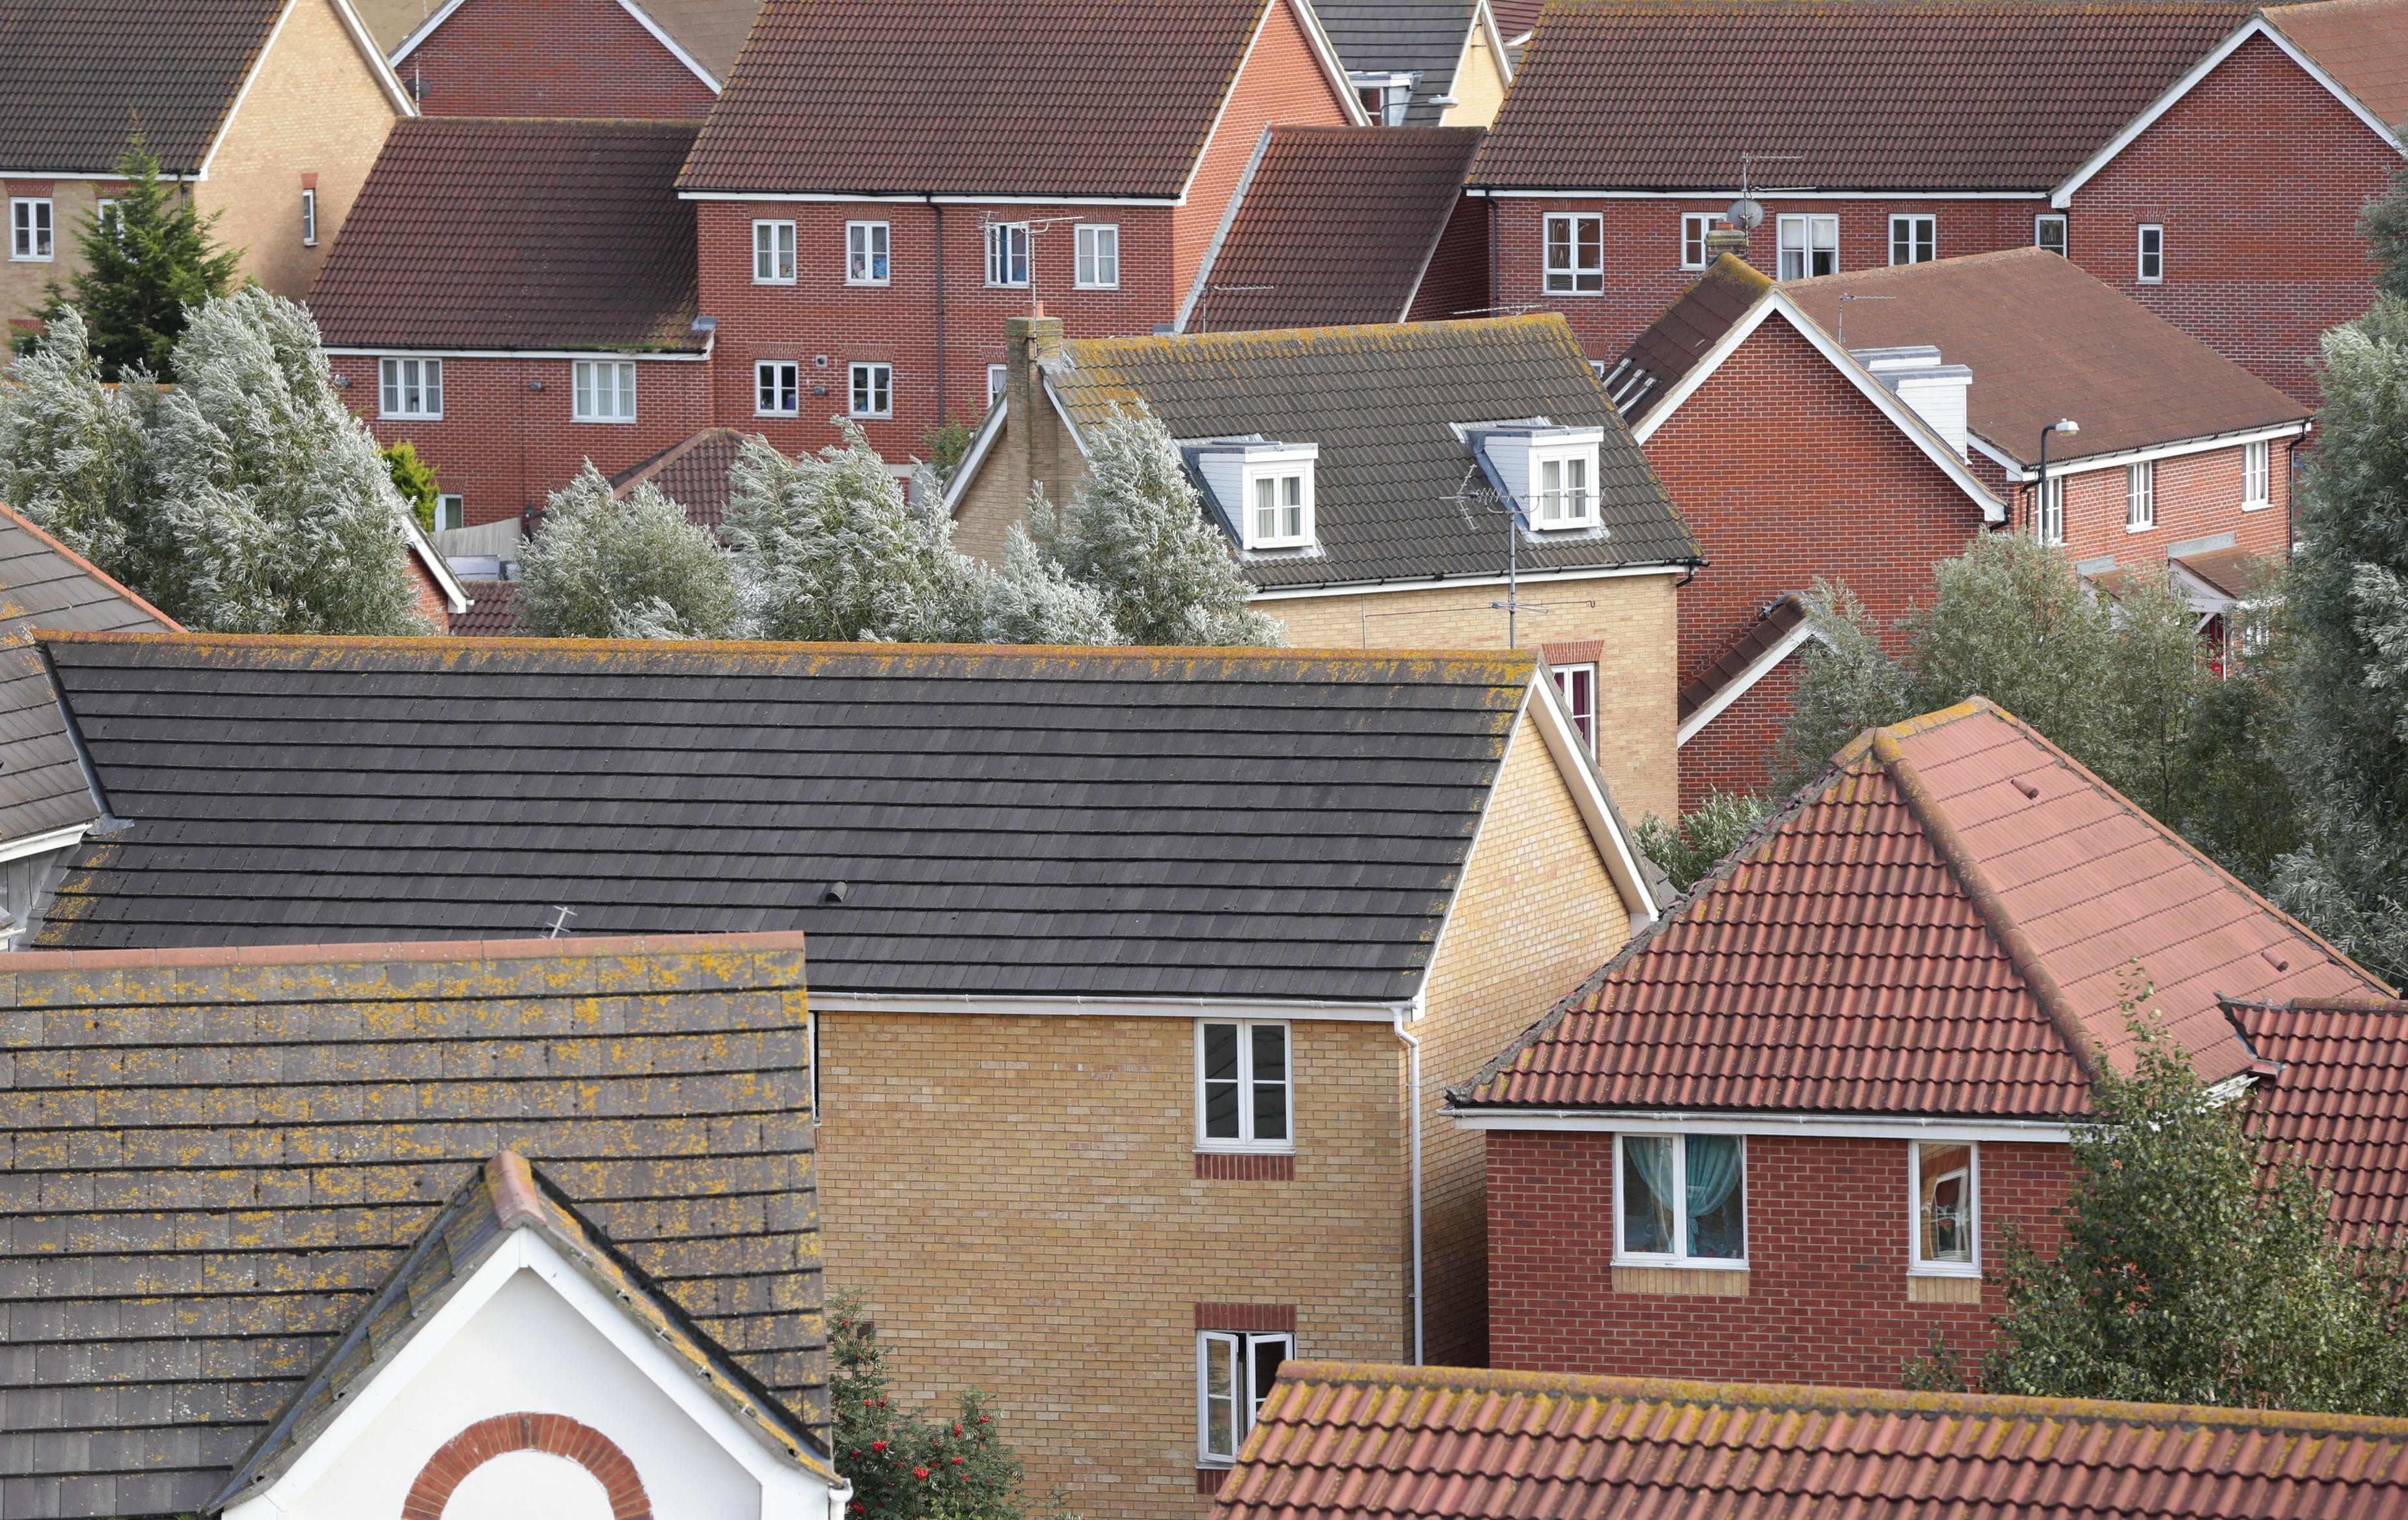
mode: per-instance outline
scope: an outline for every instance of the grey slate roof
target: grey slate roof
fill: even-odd
[[[284,0],[12,0],[0,6],[0,168],[11,172],[107,172],[114,167],[136,130],[167,174],[196,174],[285,6]]]
[[[6,1515],[155,1515],[202,1510],[476,1168],[506,1148],[538,1159],[636,1266],[814,1431],[827,1425],[802,949],[798,936],[751,939],[551,940],[173,954],[13,954],[0,958],[0,1500]]]
[[[40,657],[25,633],[31,627],[81,630],[175,630],[179,626],[11,509],[0,504],[0,843],[91,822],[97,815]]]
[[[576,910],[573,932],[652,934],[800,928],[810,933],[813,992],[1400,1000],[1416,992],[1536,665],[1530,656],[964,647],[82,636],[49,646],[115,812],[133,825],[77,856],[46,919],[46,945],[179,946],[414,939],[542,929],[557,903]]]
[[[1433,583],[1438,577],[1503,577],[1508,566],[1504,518],[1456,506],[1475,455],[1450,425],[1547,416],[1555,424],[1603,428],[1598,492],[1607,535],[1548,543],[1526,533],[1517,555],[1523,570],[1694,564],[1703,560],[1663,487],[1599,387],[1571,330],[1558,314],[1485,320],[1065,342],[1069,364],[1046,381],[1082,429],[1141,400],[1181,440],[1248,436],[1320,445],[1313,487],[1322,554],[1247,557],[1243,573],[1265,588],[1391,581]]]
[[[1452,93],[1456,69],[1476,20],[1477,0],[1317,0],[1312,8],[1348,72],[1417,73],[1406,125],[1434,126],[1444,109],[1429,103]]]

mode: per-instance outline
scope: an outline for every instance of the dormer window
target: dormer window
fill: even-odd
[[[1193,446],[1197,468],[1218,503],[1236,526],[1245,551],[1310,549],[1317,542],[1314,504],[1314,473],[1318,446],[1247,438],[1217,440]]]
[[[1538,533],[1596,529],[1602,521],[1598,488],[1602,429],[1548,425],[1541,420],[1537,423],[1484,426],[1470,430],[1498,482],[1512,497],[1529,529]]]
[[[1300,471],[1256,476],[1252,479],[1254,496],[1248,537],[1251,544],[1264,547],[1308,542],[1306,508],[1308,476]]]
[[[1593,456],[1574,453],[1558,458],[1542,458],[1538,465],[1539,480],[1533,514],[1534,525],[1545,527],[1586,525],[1592,519],[1589,480]]]

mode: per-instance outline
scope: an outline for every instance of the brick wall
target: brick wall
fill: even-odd
[[[2285,554],[2289,541],[2289,456],[2294,440],[2273,440],[2269,449],[2269,503],[2253,510],[2242,509],[2243,448],[2237,446],[2157,460],[2154,468],[2155,527],[2135,532],[2128,528],[2128,472],[2123,466],[2052,476],[2064,480],[2066,552],[2077,562],[2113,556],[2121,567],[2163,565],[2172,545],[2229,531],[2237,547],[2260,554]],[[2026,486],[2015,491],[2015,523],[2028,523],[2033,489]]]
[[[1988,1319],[2004,1306],[1998,1289],[1985,1282],[1978,1304],[1908,1301],[1909,1203],[1907,1141],[1756,1136],[1746,1142],[1747,1295],[1713,1298],[1614,1291],[1612,1269],[1614,1202],[1610,1134],[1497,1131],[1486,1136],[1493,1365],[1514,1369],[1897,1387],[1903,1365],[1944,1332],[1971,1368],[1988,1343]],[[1985,1142],[1980,1149],[1981,1235],[1987,1260],[1997,1262],[2000,1226],[2012,1222],[2044,1254],[2062,1238],[2048,1211],[2062,1200],[2069,1172],[2062,1146]]]
[[[1488,203],[1466,196],[1459,200],[1426,269],[1408,318],[1416,322],[1447,320],[1485,313],[1488,307]]]
[[[1802,649],[1783,661],[1679,749],[1680,807],[1684,813],[1695,810],[1713,792],[1765,795],[1772,784],[1771,761],[1775,745],[1787,725],[1803,660]]]
[[[614,0],[468,0],[402,63],[401,74],[423,86],[419,108],[425,115],[702,120],[716,99],[714,92]]]

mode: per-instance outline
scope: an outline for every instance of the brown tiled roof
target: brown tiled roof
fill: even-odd
[[[1,958],[0,1131],[0,1299],[9,1369],[0,1418],[0,1498],[9,1515],[155,1515],[201,1511],[460,1187],[499,1148],[542,1163],[596,1225],[701,1327],[815,1430],[827,1426],[801,934],[696,938],[561,939],[12,954]],[[472,853],[470,836],[421,834],[430,853]]]
[[[692,122],[447,119],[415,119],[396,123],[312,289],[309,305],[329,347],[702,351],[706,338],[691,330],[697,308],[695,208],[677,198],[673,179],[698,130]]]
[[[1080,0],[768,0],[679,182],[685,190],[1175,197],[1182,193],[1258,25],[1273,0],[1121,0],[1105,13]]]
[[[1536,189],[1619,188],[1736,190],[1744,152],[1801,155],[1759,170],[1758,180],[1831,190],[2046,190],[2064,179],[2250,15],[2245,6],[2177,0],[2155,4],[1966,3],[1962,0],[1551,0],[1470,178],[1477,185]]]
[[[2263,573],[2262,566],[2268,557],[2238,547],[2175,556],[2173,562],[2227,596],[2237,599],[2248,595],[2254,580]]]
[[[2305,1520],[2396,1514],[2408,1508],[2408,1419],[2111,1402],[1293,1361],[1286,1363],[1213,1507],[1212,1520],[1638,1520],[1964,1516],[1990,1520]]]
[[[1936,344],[1943,362],[1972,368],[1967,401],[1969,430],[1996,451],[2028,466],[2038,456],[2041,429],[2064,417],[2075,419],[2082,431],[2052,439],[2051,459],[2060,462],[2305,421],[2311,409],[2065,259],[2033,247],[1784,283],[1781,290],[1828,332],[1836,329],[1842,294],[1881,298],[1850,303],[1845,319],[1850,349]]]
[[[2360,999],[2274,1006],[2243,1003],[2229,1004],[2230,1016],[2258,1056],[2280,1068],[2251,1090],[2253,1126],[2265,1138],[2292,1147],[2320,1173],[2320,1181],[2335,1194],[2335,1220],[2350,1235],[2374,1234],[2397,1238],[2408,1230],[2408,1002]]]
[[[723,523],[730,493],[729,471],[739,453],[747,435],[733,427],[705,428],[643,462],[610,477],[615,495],[624,498],[648,480],[670,498],[685,508],[690,522],[716,530]]]
[[[1982,698],[1861,737],[1674,908],[1455,1095],[1459,1103],[1523,1108],[1690,1109],[2058,1116],[2088,1111],[2088,1064],[2126,1050],[2123,975],[2136,961],[2155,985],[2149,1001],[2206,1081],[2222,1081],[2252,1066],[2218,999],[2389,996],[2389,989],[2249,890],[2013,716]]]
[[[1274,127],[1211,264],[1204,269],[1201,310],[1188,320],[1191,330],[1225,331],[1389,323],[1404,320],[1429,260],[1459,201],[1464,173],[1483,135],[1482,128]]]
[[[286,7],[282,0],[13,0],[0,7],[0,169],[10,173],[105,172],[113,168],[136,131],[167,174],[198,173],[230,109]]]
[[[1697,674],[1684,682],[1678,695],[1678,718],[1684,721],[1740,677],[1808,619],[1803,601],[1797,593],[1787,593],[1773,602],[1748,629],[1705,663]]]
[[[462,582],[471,601],[468,609],[450,616],[449,632],[455,637],[521,637],[532,632],[523,619],[517,599],[521,581],[504,580],[500,581],[468,581]]]
[[[2408,113],[2408,0],[2324,0],[2320,3],[2269,7],[2262,13],[2267,21],[2396,132]]]
[[[1635,339],[1604,378],[1605,388],[1627,421],[1635,424],[1698,364],[1717,340],[1724,337],[1771,287],[1771,281],[1740,258],[1725,252],[1670,308]]]

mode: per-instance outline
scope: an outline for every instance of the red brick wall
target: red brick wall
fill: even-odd
[[[1463,196],[1454,211],[1426,268],[1408,318],[1416,322],[1461,319],[1472,315],[1487,315],[1489,203]]]
[[[2320,332],[2361,314],[2372,303],[2372,267],[2354,222],[2364,201],[2384,189],[2401,158],[2270,41],[2260,36],[2247,41],[2077,193],[2069,209],[2070,253],[2086,268],[2272,383],[2312,404],[2315,397],[2311,364]],[[2163,284],[2137,282],[2136,228],[2146,222],[2165,225],[2167,257]]]
[[[2296,440],[2273,440],[2269,449],[2269,506],[2252,510],[2242,510],[2243,449],[2238,446],[2157,460],[2155,466],[2155,527],[2136,533],[2128,529],[2128,471],[2120,466],[2075,473],[2064,479],[2066,551],[2077,562],[2113,555],[2120,567],[2163,564],[2172,545],[2230,531],[2238,547],[2262,555],[2286,552],[2288,541],[2289,452]],[[2018,487],[2014,507],[2017,525],[2028,523],[2032,487]]]
[[[702,120],[716,98],[710,89],[614,0],[468,0],[400,64],[398,70],[405,81],[423,80],[422,111],[429,116],[497,116]]]
[[[1487,1136],[1491,1361],[1498,1369],[1896,1387],[1905,1362],[1926,1351],[1935,1331],[1948,1335],[1971,1370],[1988,1343],[1987,1319],[2003,1308],[1999,1291],[1985,1283],[1980,1304],[1911,1304],[1906,1296],[1909,1213],[1907,1141],[1756,1136],[1746,1142],[1749,1293],[1741,1298],[1615,1293],[1611,1285],[1614,1209],[1610,1134],[1496,1131]],[[2011,1221],[2045,1253],[2062,1235],[2048,1211],[2062,1199],[2069,1174],[2062,1146],[1985,1142],[1980,1151],[1980,1227],[1985,1260],[1997,1264],[2000,1226]]]
[[[1679,749],[1680,807],[1684,814],[1696,809],[1713,792],[1762,795],[1771,786],[1770,755],[1787,724],[1802,665],[1802,650],[1788,656]]]

